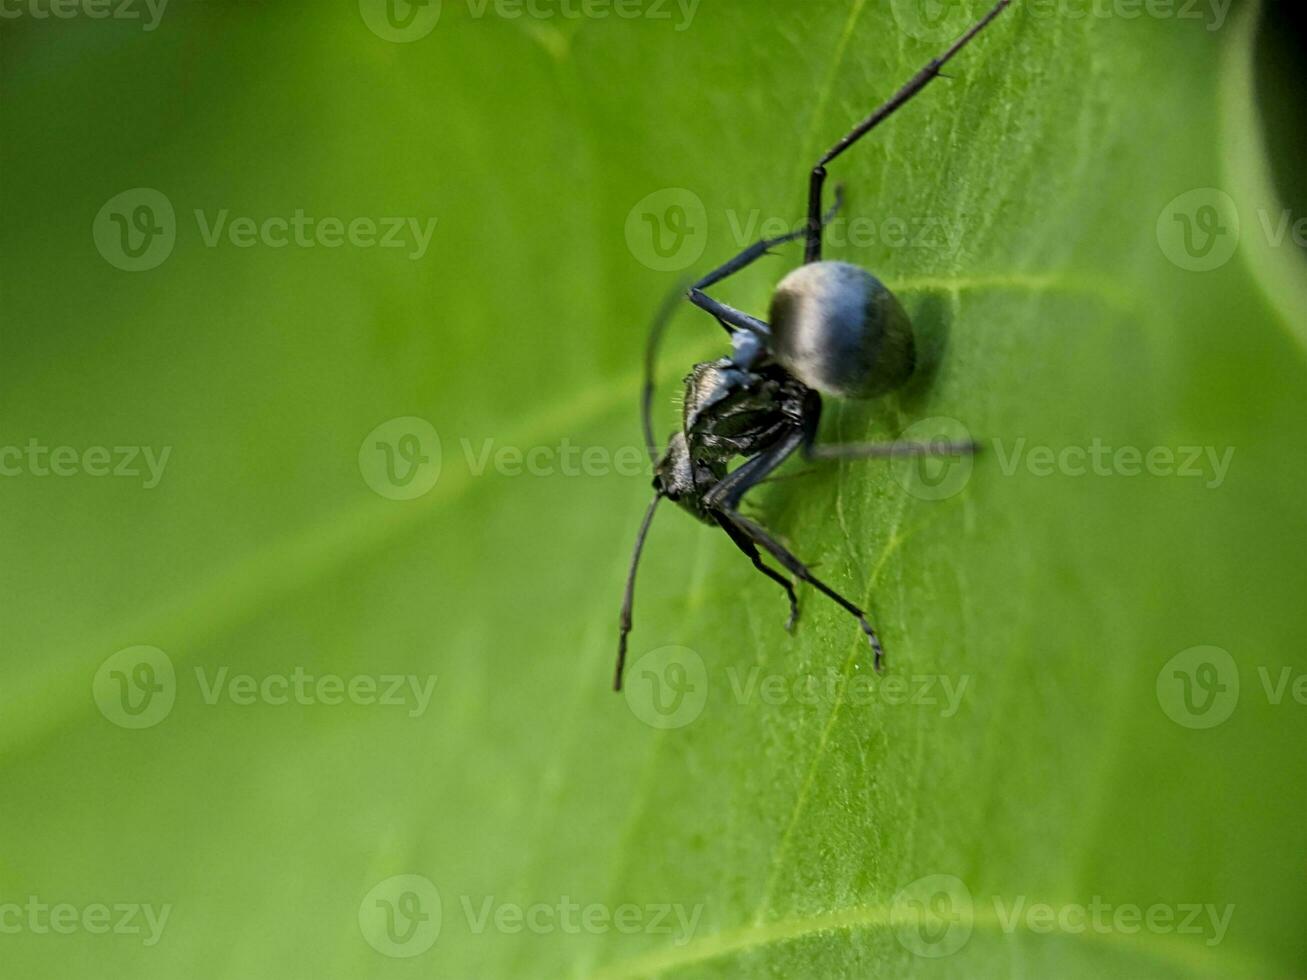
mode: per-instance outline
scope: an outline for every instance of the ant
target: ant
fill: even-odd
[[[743,497],[800,449],[808,459],[879,458],[976,452],[976,444],[912,444],[816,446],[823,395],[860,399],[874,398],[905,384],[917,361],[910,319],[897,299],[881,281],[855,264],[822,260],[823,230],[842,205],[842,188],[836,188],[834,207],[823,215],[823,195],[828,165],[938,78],[943,67],[1007,8],[1012,0],[1000,0],[985,16],[821,157],[810,174],[807,223],[798,231],[756,243],[690,286],[684,297],[716,319],[731,339],[732,355],[696,365],[686,379],[682,426],[660,456],[653,435],[651,416],[656,356],[661,334],[681,293],[672,294],[655,319],[646,350],[642,413],[645,442],[654,470],[654,496],[641,523],[628,573],[622,607],[614,690],[621,691],[639,560],[658,504],[668,498],[706,524],[719,526],[760,572],[785,589],[790,608],[787,630],[797,621],[798,602],[792,581],[763,561],[759,546],[795,577],[810,584],[856,618],[872,649],[876,671],[883,670],[884,650],[863,610],[823,582],[763,528],[737,510]],[[705,290],[745,268],[776,247],[805,237],[805,263],[784,278],[773,293],[768,323],[711,298]],[[738,456],[746,459],[732,471],[727,466]]]

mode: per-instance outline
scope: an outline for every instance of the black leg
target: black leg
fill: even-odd
[[[807,230],[806,226],[786,234],[757,242],[723,265],[709,273],[692,285],[692,289],[705,290],[747,267],[775,248],[805,236]],[[843,189],[840,185],[836,190],[834,203],[822,220],[827,224],[835,218],[843,204]]]
[[[822,205],[823,188],[827,175],[826,166],[919,93],[940,74],[942,67],[956,55],[996,18],[1012,1],[1000,0],[996,5],[945,52],[930,62],[893,96],[859,124],[822,156],[811,173],[809,189],[809,203],[805,263],[821,261],[823,224]]]
[[[711,511],[721,509],[730,511],[736,508],[745,494],[774,471],[791,455],[805,443],[807,436],[802,429],[793,429],[772,446],[747,460],[724,478],[704,496],[704,507]]]
[[[792,631],[798,619],[798,600],[791,581],[765,564],[752,540],[725,517],[714,513],[714,518],[740,550],[749,558],[756,569],[782,586],[789,600],[790,610],[786,626],[787,631]]]
[[[797,598],[790,581],[766,565],[750,537],[731,521],[726,512],[733,511],[747,492],[765,479],[804,443],[807,437],[803,429],[794,429],[773,446],[749,459],[726,477],[704,497],[704,505],[741,550],[749,557],[757,569],[784,587],[790,602],[790,615],[786,629],[792,629],[797,619],[798,609]]]
[[[769,329],[764,322],[724,304],[707,295],[704,291],[749,266],[775,248],[805,236],[808,230],[806,225],[800,229],[777,237],[756,242],[733,258],[691,285],[687,292],[688,298],[697,306],[711,314],[727,328],[734,327],[748,330],[765,339],[769,336]],[[828,223],[835,217],[842,205],[843,197],[842,188],[837,186],[834,204],[822,220]]]
[[[642,422],[647,451],[651,462],[656,465],[660,455],[658,443],[655,439],[652,420],[652,404],[655,391],[657,356],[665,330],[683,295],[683,289],[678,286],[665,297],[651,325],[646,345],[644,371],[644,380],[641,399]]]
[[[639,561],[656,509],[663,496],[659,494],[654,497],[647,510],[638,533],[635,547],[629,568],[620,617],[619,636],[619,647],[614,679],[614,691],[621,691],[626,656],[628,636],[632,628],[632,613],[634,589]]]
[[[770,339],[770,329],[765,322],[716,300],[694,287],[688,291],[688,297],[694,305],[708,312],[716,318],[729,333],[732,327],[749,331],[765,341]]]
[[[771,537],[769,533],[759,525],[735,511],[720,512],[727,519],[770,554],[793,575],[816,588],[855,617],[867,638],[873,652],[875,669],[879,672],[883,669],[884,652],[876,633],[867,620],[862,610],[812,574],[801,561]]]

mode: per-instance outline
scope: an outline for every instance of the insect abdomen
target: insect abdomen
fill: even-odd
[[[822,393],[845,398],[872,398],[902,385],[913,374],[915,353],[910,320],[895,296],[878,279],[857,266],[840,262],[815,262],[796,269],[777,286],[771,306],[772,352],[775,359],[799,380]]]

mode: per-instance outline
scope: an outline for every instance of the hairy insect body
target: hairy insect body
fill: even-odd
[[[689,449],[684,432],[677,432],[671,438],[666,452],[655,467],[655,486],[659,488],[660,495],[676,503],[699,520],[708,524],[714,523],[709,510],[705,505],[705,496],[710,489],[719,483],[726,470],[725,463],[712,464],[694,461]]]
[[[727,462],[737,456],[752,456],[795,428],[809,428],[811,407],[820,405],[813,392],[778,366],[768,364],[754,372],[740,371],[728,359],[698,364],[686,380],[684,427],[693,456],[699,460]]]
[[[766,364],[754,370],[741,369],[731,358],[697,364],[686,379],[682,429],[672,437],[655,473],[655,488],[706,524],[716,523],[707,504],[711,493],[727,474],[730,463],[738,457],[752,457],[797,431],[815,430],[821,408],[819,396],[775,364]]]

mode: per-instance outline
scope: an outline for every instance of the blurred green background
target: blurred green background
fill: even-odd
[[[797,633],[783,632],[784,600],[719,534],[665,508],[642,566],[628,695],[608,691],[621,583],[647,489],[636,410],[643,331],[660,299],[685,273],[726,260],[766,222],[798,222],[811,160],[938,50],[985,5],[846,0],[534,5],[208,2],[47,5],[10,0],[0,21],[0,409],[3,635],[0,669],[0,963],[12,977],[1289,977],[1307,974],[1303,607],[1304,276],[1293,211],[1273,187],[1298,141],[1263,131],[1257,88],[1277,121],[1303,118],[1257,41],[1258,4],[1133,5],[1017,4],[921,98],[833,169],[848,186],[848,217],[828,255],[868,266],[896,289],[917,322],[924,368],[905,390],[873,404],[827,404],[826,438],[873,441],[960,424],[988,448],[975,464],[797,466],[752,496],[756,514],[835,585],[865,605],[886,640],[891,680],[871,681],[857,627],[808,588]],[[675,380],[723,346],[712,321],[688,309],[676,318],[660,374],[659,431],[673,429]],[[799,260],[793,247],[719,288],[720,297],[762,315],[771,285]],[[1077,465],[1095,445],[1111,448],[1098,471]]]

